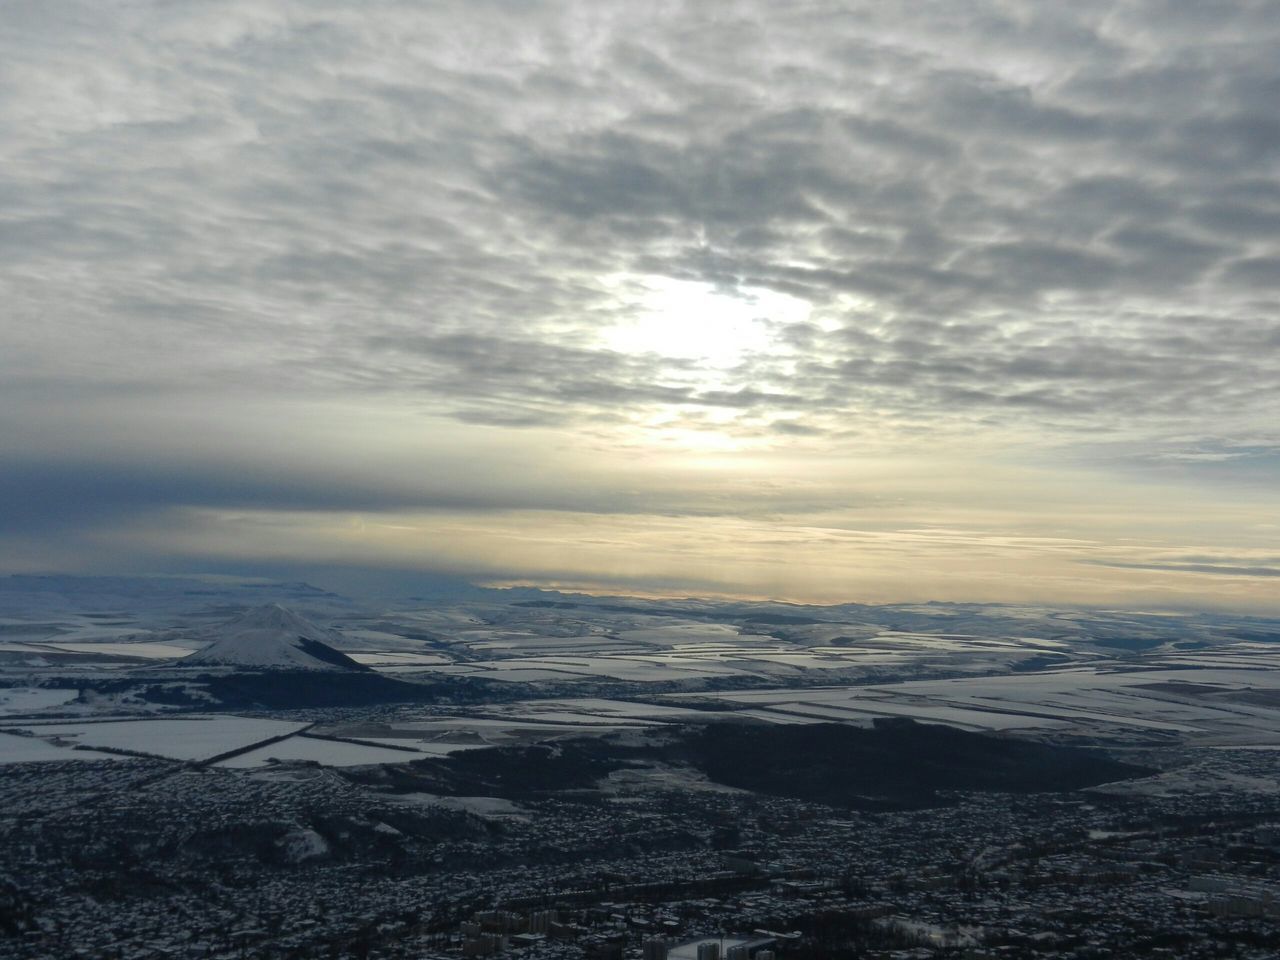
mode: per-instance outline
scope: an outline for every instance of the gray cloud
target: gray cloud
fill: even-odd
[[[61,323],[84,330],[86,347],[106,353],[93,375],[138,377],[155,358],[216,382],[252,363],[307,386],[368,383],[359,369],[384,362],[386,337],[472,337],[476,346],[540,342],[598,365],[597,385],[609,385],[619,363],[591,343],[592,330],[611,318],[591,278],[626,271],[709,281],[730,292],[744,282],[803,296],[841,323],[842,294],[875,300],[882,368],[897,364],[895,327],[919,318],[1012,327],[990,312],[1019,315],[1018,336],[984,338],[984,357],[955,341],[931,371],[954,403],[995,410],[1049,388],[1035,377],[1046,342],[1091,329],[1098,355],[1169,331],[1169,307],[1212,306],[1215,327],[1257,320],[1241,314],[1247,297],[1275,289],[1273,234],[1278,129],[1268,110],[1277,80],[1265,5],[1230,4],[1204,41],[1205,20],[1145,2],[1111,6],[972,3],[929,14],[802,5],[786,12],[743,6],[729,19],[680,5],[659,18],[617,7],[476,7],[425,12],[390,1],[355,18],[323,3],[293,15],[245,2],[212,17],[198,5],[141,6],[116,19],[89,5],[63,16],[21,4],[9,53],[4,194],[19,199],[1,234],[15,309],[33,317],[48,309],[56,282]],[[583,382],[578,363],[522,377],[531,403],[559,406],[523,415],[531,422],[572,422],[596,403],[624,416],[687,397],[637,383],[662,381],[658,368],[601,391]],[[1272,376],[1270,362],[1206,331],[1193,339],[1203,361]],[[1105,426],[1115,397],[1081,366],[1071,408]],[[1163,370],[1133,384],[1150,414],[1187,401]],[[823,403],[858,384],[809,381],[769,393]],[[893,403],[904,411],[934,402],[933,385],[899,377]],[[54,374],[70,361],[38,334],[19,337]],[[458,377],[407,381],[452,403]],[[457,18],[459,45],[428,43],[446,17]],[[1234,400],[1208,387],[1190,415]],[[849,364],[818,362],[807,369],[848,370]],[[991,390],[991,365],[1008,377]]]
[[[49,436],[65,428],[64,407],[85,406],[127,447],[106,460],[65,450],[56,464],[24,439],[5,468],[9,523],[32,530],[97,499],[106,513],[181,502],[305,509],[471,503],[472,490],[391,491],[381,480],[251,481],[175,467],[109,468],[128,460],[129,397],[264,395],[264,408],[301,401],[377,403],[485,429],[557,429],[594,437],[655,423],[743,438],[915,447],[926,436],[968,435],[1059,451],[1103,439],[1129,444],[1133,462],[1245,445],[1274,450],[1280,408],[1280,72],[1275,2],[969,0],[904,7],[877,3],[705,4],[316,2],[293,8],[254,1],[107,4],[10,2],[0,47],[0,378],[17,389],[8,415]],[[647,310],[636,290],[655,277],[743,303],[756,295],[768,337],[724,361],[685,351],[680,331],[641,350],[619,350],[605,334]],[[243,410],[213,398],[209,418],[234,434]],[[810,312],[790,317],[760,292],[802,300]],[[39,387],[67,401],[56,408],[33,400]],[[688,334],[711,322],[690,307]],[[602,510],[626,497],[600,494]]]
[[[1143,563],[1088,561],[1082,561],[1097,565],[1125,569],[1191,573],[1233,577],[1268,578],[1280,577],[1280,566],[1242,566],[1207,563]]]
[[[357,486],[329,477],[317,477],[301,470],[259,468],[255,471],[229,466],[173,461],[131,464],[81,460],[63,463],[7,464],[0,481],[0,501],[13,506],[0,514],[0,531],[17,534],[125,524],[156,511],[186,507],[291,511],[384,512],[403,510],[589,509],[607,506],[602,500],[584,499],[583,492],[555,494],[545,490],[497,490],[472,476],[465,485],[449,483],[447,476],[420,476],[414,487],[370,482]],[[611,498],[608,509],[625,510],[627,504]]]

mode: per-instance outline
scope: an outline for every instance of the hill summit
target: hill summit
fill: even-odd
[[[226,623],[213,627],[204,635],[211,640],[208,646],[180,661],[183,666],[199,664],[259,670],[364,671],[368,669],[328,644],[340,638],[336,632],[320,627],[301,615],[278,604],[269,604],[253,608]]]

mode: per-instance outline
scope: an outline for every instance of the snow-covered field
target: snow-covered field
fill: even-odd
[[[466,652],[465,662],[423,662],[423,671],[449,675],[470,675],[514,683],[606,679],[648,683],[742,677],[766,679],[798,677],[819,671],[850,675],[888,670],[946,666],[950,671],[980,673],[1005,670],[1022,661],[1049,653],[1065,657],[1063,641],[952,635],[935,636],[888,631],[850,637],[836,628],[798,627],[799,642],[729,624],[678,620],[661,624],[570,636],[546,636],[526,631],[469,629],[456,632],[448,649]],[[367,664],[404,666],[407,661],[396,656],[376,661],[366,652]],[[569,625],[541,613],[547,631],[567,630]],[[632,615],[620,619],[619,626],[649,619]]]
[[[349,656],[358,663],[368,666],[381,667],[423,667],[449,663],[447,658],[439,654],[428,654],[411,652],[380,651],[376,652],[348,652]]]
[[[846,720],[862,724],[877,716],[906,716],[979,730],[1064,730],[1111,738],[1146,736],[1183,738],[1202,745],[1280,744],[1280,670],[1262,667],[1255,659],[1249,667],[1220,668],[1212,659],[1202,669],[1189,671],[1185,656],[1174,669],[1163,669],[1159,660],[1126,669],[1111,665],[1029,673],[823,688],[819,687],[722,692],[715,699],[743,706],[741,714],[781,722]],[[662,698],[672,703],[706,696],[676,694]]]
[[[0,690],[0,716],[59,742],[143,752],[183,760],[202,760],[300,730],[300,723],[222,716],[141,718],[190,706],[181,696],[165,706],[101,692],[73,705],[73,691],[39,689],[42,679],[148,674],[201,704],[197,670],[300,667],[331,671],[344,653],[358,664],[399,678],[433,680],[470,677],[501,681],[524,699],[459,707],[453,716],[406,707],[384,724],[326,721],[315,732],[365,742],[337,743],[295,737],[237,758],[231,765],[257,770],[269,754],[332,764],[403,761],[416,755],[615,731],[649,731],[653,725],[707,719],[707,711],[774,723],[844,722],[866,726],[878,718],[905,717],[1015,735],[1088,737],[1114,741],[1181,742],[1217,747],[1280,747],[1280,619],[1113,611],[1056,611],[1030,606],[939,604],[822,607],[576,597],[552,600],[415,603],[373,612],[295,583],[271,598],[258,585],[31,578],[24,584],[0,586],[0,676],[15,686]],[[303,605],[256,615],[238,610],[292,593]],[[321,639],[339,653],[320,662],[296,641]],[[77,717],[50,725],[18,717],[43,713]],[[597,691],[654,700],[662,705],[586,696]],[[87,722],[108,712],[130,714],[107,723]],[[585,695],[548,697],[577,689]]]
[[[172,759],[192,761],[205,760],[269,739],[294,733],[307,725],[298,722],[219,715],[205,717],[150,719],[69,723],[32,723],[21,727],[42,739],[92,747],[120,749]]]
[[[237,769],[248,769],[267,765],[275,761],[310,761],[326,766],[340,767],[388,763],[403,763],[420,758],[423,754],[401,749],[394,749],[301,736],[297,736],[218,762],[215,766]]]
[[[97,760],[124,760],[130,758],[117,754],[111,754],[88,750],[77,750],[67,746],[58,746],[37,737],[29,737],[0,732],[0,765],[28,762],[55,762]]]
[[[7,716],[32,713],[60,706],[77,698],[77,691],[64,689],[45,689],[21,687],[0,689],[0,716]]]
[[[153,659],[172,659],[185,657],[193,653],[194,647],[162,642],[141,642],[83,641],[69,642],[60,640],[44,645],[51,650],[73,653],[96,654]]]
[[[390,724],[336,724],[317,728],[316,733],[372,743],[387,743],[437,755],[475,748],[518,744],[657,726],[661,722],[700,716],[699,712],[685,708],[588,699],[546,700],[491,705],[481,708],[484,715],[433,716],[416,719],[409,715]]]

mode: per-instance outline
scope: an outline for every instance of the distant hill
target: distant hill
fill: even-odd
[[[367,672],[367,668],[328,644],[338,639],[337,634],[278,604],[267,604],[252,609],[226,623],[209,628],[202,633],[212,641],[205,648],[179,661],[181,666],[218,666],[257,670],[319,671],[329,672],[348,671]]]
[[[518,801],[549,797],[568,790],[591,790],[617,769],[642,769],[656,762],[664,772],[692,768],[716,783],[757,793],[870,811],[900,810],[954,805],[956,792],[1040,793],[1077,790],[1119,780],[1148,776],[1159,771],[1117,761],[1102,752],[968,732],[947,726],[894,717],[867,729],[838,724],[774,724],[733,720],[681,726],[647,734],[645,743],[615,735],[559,740],[553,745],[502,746],[412,761],[408,764],[342,771],[345,777],[393,791],[462,796],[492,796]]]
[[[106,613],[131,616],[141,622],[170,623],[175,615],[225,616],[239,608],[261,604],[268,599],[314,611],[320,610],[337,615],[359,609],[359,605],[346,597],[301,581],[282,581],[248,577],[205,575],[179,576],[86,576],[65,574],[0,576],[0,615],[22,617],[85,613],[97,616]]]

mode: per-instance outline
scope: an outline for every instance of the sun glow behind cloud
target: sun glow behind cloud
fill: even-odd
[[[617,299],[617,320],[600,331],[601,342],[606,348],[628,354],[653,354],[679,362],[676,369],[702,387],[723,387],[732,383],[732,369],[753,354],[780,350],[776,335],[784,325],[808,321],[812,309],[806,301],[768,289],[746,286],[725,290],[706,282],[677,279],[658,275],[637,277],[622,275],[606,278],[605,285]]]
[[[677,388],[692,390],[695,400],[756,387],[747,366],[762,357],[775,366],[797,355],[784,336],[789,325],[809,323],[814,312],[808,301],[765,288],[742,285],[725,288],[709,283],[655,275],[640,276],[620,274],[605,278],[604,285],[613,299],[610,322],[600,328],[598,336],[602,348],[631,357],[650,358],[657,364],[656,380]],[[746,428],[757,414],[747,406],[675,402],[656,405],[624,431],[623,441],[660,452],[682,451],[699,458],[746,450],[760,445],[760,438]]]

